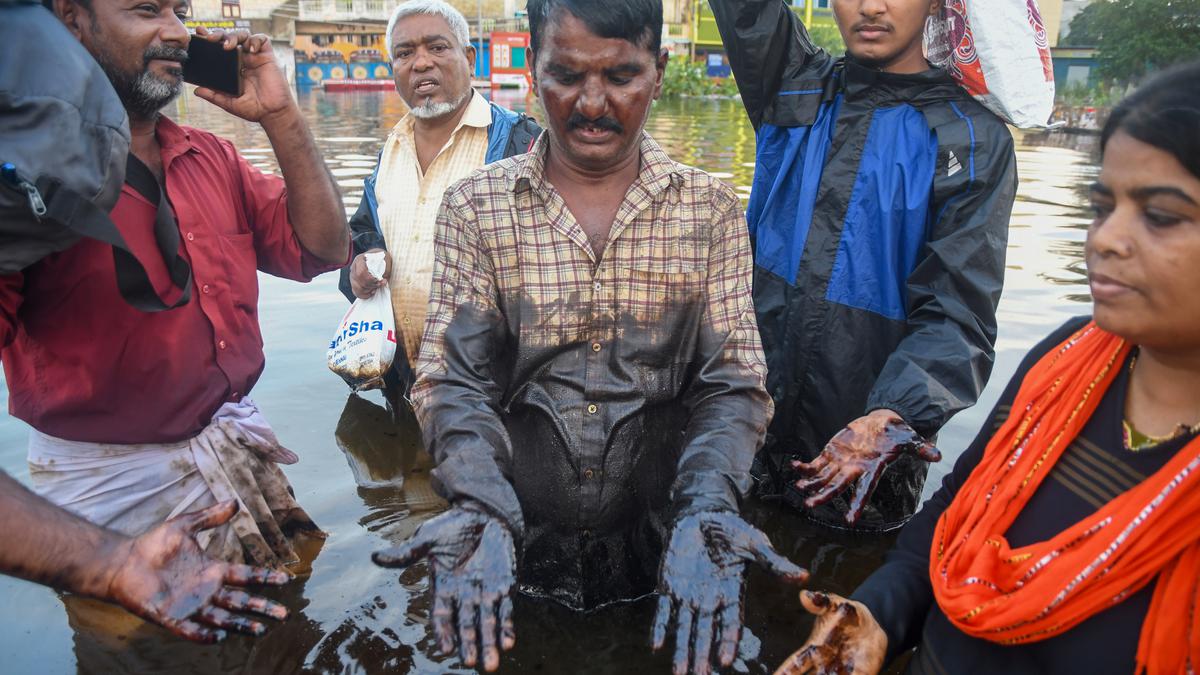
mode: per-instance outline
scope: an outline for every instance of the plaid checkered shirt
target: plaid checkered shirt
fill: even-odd
[[[525,557],[555,582],[548,592],[571,604],[590,606],[634,592],[658,566],[653,550],[646,570],[612,552],[649,543],[651,549],[674,517],[703,510],[736,510],[750,485],[749,469],[772,413],[751,295],[752,258],[742,206],[732,189],[704,172],[673,162],[648,134],[642,137],[640,171],[617,211],[602,258],[597,259],[584,232],[544,174],[550,134],[543,134],[529,153],[486,166],[446,191],[436,227],[434,272],[430,303],[412,397],[428,448],[438,464],[433,477],[445,498],[474,500],[504,520],[523,544]],[[589,589],[589,559],[604,559],[603,590]],[[632,581],[624,588],[617,565]]]

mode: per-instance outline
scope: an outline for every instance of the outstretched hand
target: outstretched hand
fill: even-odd
[[[236,588],[252,584],[282,585],[291,578],[286,572],[239,564],[231,564],[208,557],[194,540],[198,532],[224,524],[238,511],[237,501],[227,501],[193,513],[178,516],[127,542],[127,551],[117,557],[117,566],[105,596],[142,618],[161,625],[174,634],[197,642],[214,642],[223,638],[225,629],[260,636],[267,628],[262,622],[236,613],[246,612],[281,620],[289,613],[283,605]]]
[[[515,581],[515,549],[512,535],[501,521],[471,506],[457,505],[448,511],[422,524],[410,538],[395,548],[373,554],[373,562],[385,567],[404,567],[425,559],[430,562],[434,600],[432,615],[433,631],[441,652],[448,655],[454,652],[457,640],[462,661],[466,667],[475,667],[480,653],[485,670],[492,671],[499,667],[500,650],[510,650],[515,644],[511,594]]]
[[[805,609],[816,616],[816,621],[807,642],[793,654],[775,671],[775,675],[803,675],[807,673],[836,673],[840,675],[875,675],[883,667],[887,649],[887,636],[865,605],[836,595],[802,591],[799,597]]]
[[[671,617],[675,615],[675,651],[673,671],[676,675],[692,672],[702,675],[711,672],[713,656],[722,667],[731,665],[736,657],[742,624],[742,602],[745,562],[756,562],[787,583],[803,584],[809,573],[775,552],[766,535],[732,512],[705,512],[684,517],[676,524],[664,557],[660,574],[658,610],[652,628],[652,645],[655,652],[664,646]]]
[[[814,508],[831,500],[847,488],[851,488],[850,507],[845,517],[848,524],[855,525],[886,467],[905,454],[910,454],[928,462],[940,461],[941,455],[937,448],[918,434],[897,414],[889,410],[876,410],[851,422],[829,441],[819,456],[810,463],[794,461],[792,467],[807,477],[797,481],[794,486],[807,496],[804,504],[809,508]]]

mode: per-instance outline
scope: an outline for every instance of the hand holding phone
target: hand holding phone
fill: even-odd
[[[241,49],[225,50],[223,42],[214,42],[198,37],[193,37],[188,44],[188,59],[183,68],[183,81],[199,86],[205,87],[237,97],[242,95],[241,61],[242,53]]]
[[[267,130],[277,121],[293,120],[300,115],[290,86],[281,67],[277,61],[268,36],[241,29],[229,31],[199,27],[189,42],[189,55],[194,49],[199,55],[197,65],[210,64],[202,69],[215,78],[200,83],[198,73],[191,80],[185,64],[185,80],[200,85],[195,91],[195,95],[247,121],[262,123]]]

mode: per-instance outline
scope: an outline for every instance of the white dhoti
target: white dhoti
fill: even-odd
[[[52,502],[92,522],[134,537],[172,517],[232,499],[239,501],[240,509],[229,523],[198,535],[198,543],[211,555],[229,561],[245,562],[277,568],[299,560],[288,538],[299,532],[320,537],[324,536],[294,498],[289,482],[276,464],[297,462],[296,454],[281,446],[263,416],[247,397],[238,402],[223,404],[212,420],[195,438],[175,443],[123,445],[67,441],[32,430],[28,456],[31,481],[36,492]]]

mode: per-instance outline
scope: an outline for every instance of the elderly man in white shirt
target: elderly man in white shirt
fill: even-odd
[[[477,52],[470,43],[467,20],[458,10],[441,0],[411,0],[397,6],[387,28],[387,41],[397,91],[411,111],[395,125],[385,142],[375,172],[366,179],[361,205],[350,221],[354,242],[354,260],[343,272],[340,287],[348,299],[369,297],[385,284],[367,272],[363,254],[384,249],[388,256],[388,278],[399,344],[393,368],[384,381],[391,395],[405,394],[412,380],[427,308],[432,277],[434,226],[444,191],[451,185],[487,163],[528,151],[541,130],[531,118],[491,103],[470,87]]]

